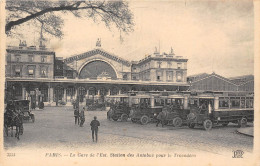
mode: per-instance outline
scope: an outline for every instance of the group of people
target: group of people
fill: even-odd
[[[81,127],[83,127],[83,125],[85,121],[85,107],[83,107],[83,108],[80,112],[78,107],[77,106],[75,110],[74,109],[75,125],[77,124]],[[100,126],[100,122],[98,121],[96,116],[94,116],[94,120],[92,120],[90,124],[92,132],[92,138],[93,142],[98,141],[98,127]]]

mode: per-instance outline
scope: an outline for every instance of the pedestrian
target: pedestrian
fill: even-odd
[[[75,126],[78,122],[78,126],[80,122],[79,119],[79,109],[77,108],[75,108],[74,112],[75,122]]]
[[[167,112],[165,111],[167,110],[163,110],[163,111],[159,113],[157,117],[156,116],[157,122],[156,126],[157,128],[160,123],[161,123],[163,128],[164,126]]]
[[[85,108],[84,106],[80,113],[80,127],[83,127],[83,125],[85,121],[85,114],[84,116],[85,112]]]
[[[96,141],[97,143],[98,137],[98,126],[100,126],[99,120],[98,122],[96,115],[95,117],[94,115],[94,120],[92,120],[90,124],[92,132],[92,138],[94,143],[95,138],[94,140],[94,136],[95,134]]]

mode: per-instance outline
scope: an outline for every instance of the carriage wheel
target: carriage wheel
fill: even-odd
[[[195,123],[189,123],[188,126],[189,128],[193,129],[195,127]]]
[[[140,121],[142,125],[146,125],[148,123],[149,119],[147,115],[143,115],[140,120]]]
[[[176,127],[181,127],[182,125],[182,119],[179,117],[177,117],[173,119],[173,126]]]
[[[212,125],[212,121],[208,119],[206,119],[203,123],[204,129],[207,131],[211,129],[213,124]]]
[[[239,127],[246,127],[247,123],[247,119],[243,117],[239,122]]]
[[[122,122],[126,122],[128,118],[128,115],[126,114],[122,114],[121,116],[121,120]]]

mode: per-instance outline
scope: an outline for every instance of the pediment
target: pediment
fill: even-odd
[[[98,54],[103,56],[107,58],[118,62],[123,64],[127,66],[130,66],[131,64],[130,62],[119,57],[107,52],[102,49],[95,49],[90,51],[77,55],[64,59],[64,63],[72,63],[72,62],[87,58],[94,56]]]

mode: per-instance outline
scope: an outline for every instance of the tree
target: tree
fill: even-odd
[[[107,28],[114,26],[121,32],[129,33],[129,32],[133,31],[134,22],[133,21],[133,15],[128,6],[128,3],[124,1],[74,1],[42,1],[32,0],[28,1],[20,0],[10,0],[6,2],[6,7],[7,15],[6,22],[5,31],[7,35],[12,35],[16,28],[26,23],[37,26],[41,28],[41,33],[46,33],[59,38],[63,37],[62,27],[64,24],[63,15],[70,13],[79,18],[91,18],[95,22],[104,22]]]

